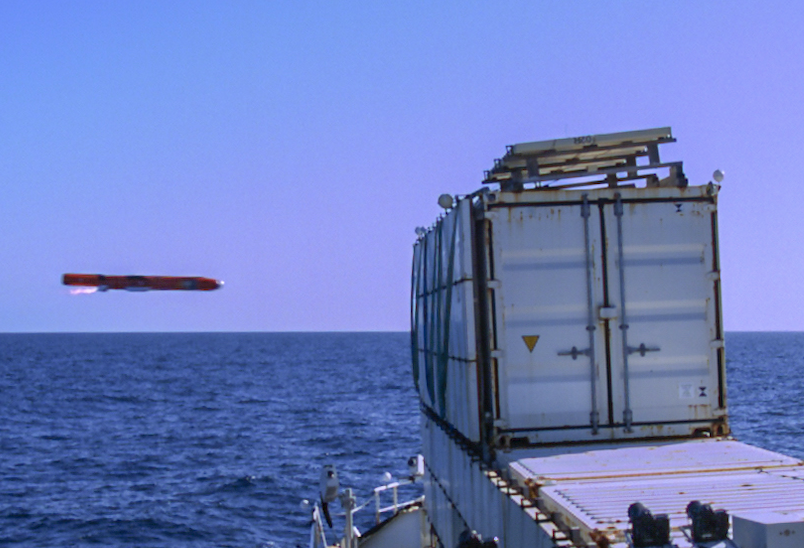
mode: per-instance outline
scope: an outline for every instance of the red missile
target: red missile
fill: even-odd
[[[130,275],[126,276],[108,276],[97,274],[64,274],[62,279],[63,285],[97,287],[99,291],[105,291],[109,289],[120,289],[132,291],[165,290],[194,290],[209,291],[217,289],[223,286],[223,282],[211,278],[197,277],[151,276]]]

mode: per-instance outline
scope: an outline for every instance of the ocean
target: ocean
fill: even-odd
[[[308,544],[310,512],[301,506],[302,499],[316,500],[321,465],[336,464],[342,487],[352,487],[362,503],[388,472],[396,479],[407,475],[406,458],[419,452],[418,405],[410,375],[409,333],[166,333],[162,334],[1,334],[0,344],[0,546],[274,547],[291,548]],[[732,431],[739,440],[804,459],[801,397],[804,392],[804,333],[728,333],[727,366]],[[373,523],[371,512],[364,512],[356,524],[363,531]],[[336,526],[328,540],[334,541],[342,518],[335,516]],[[419,490],[408,488],[403,495],[416,496]]]

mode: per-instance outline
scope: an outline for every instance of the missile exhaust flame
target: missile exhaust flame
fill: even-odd
[[[86,294],[90,294],[94,293],[98,291],[98,287],[87,287],[83,288],[74,288],[69,290],[69,293],[72,295]]]

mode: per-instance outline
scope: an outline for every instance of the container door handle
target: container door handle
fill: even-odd
[[[644,343],[641,343],[639,347],[628,347],[627,350],[629,355],[631,354],[638,353],[644,357],[647,352],[657,352],[661,350],[658,346],[647,347]]]
[[[581,350],[574,346],[573,346],[571,350],[558,352],[557,355],[562,356],[571,356],[574,361],[581,355],[590,356],[592,353],[590,349],[585,349]]]

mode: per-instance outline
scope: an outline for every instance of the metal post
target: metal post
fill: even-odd
[[[622,227],[623,207],[620,193],[615,193],[615,215],[617,218],[618,240],[618,263],[620,294],[620,316],[621,320],[620,327],[622,339],[622,350],[624,381],[624,392],[625,406],[623,417],[626,432],[632,432],[631,428],[633,417],[632,411],[630,407],[629,374],[628,360],[629,350],[627,339],[627,331],[629,327],[627,321],[624,270],[625,270],[623,247],[623,231]]]
[[[589,343],[590,373],[591,399],[592,411],[591,409],[590,418],[593,434],[598,434],[599,416],[596,389],[596,373],[595,331],[596,327],[595,323],[594,310],[593,279],[594,275],[592,253],[590,239],[590,233],[589,220],[591,213],[588,198],[588,194],[584,193],[581,214],[584,220],[585,252],[586,269],[587,309],[588,309],[586,329],[588,333]]]
[[[327,543],[320,511],[319,504],[315,502],[312,513],[312,521],[309,548],[316,548],[319,546],[326,548]]]
[[[310,548],[315,548],[317,543],[318,523],[317,515],[318,511],[317,504],[312,512],[313,518],[313,523],[311,527],[310,534],[310,538],[308,546]]]
[[[355,505],[355,498],[351,488],[347,488],[341,496],[341,502],[345,511],[345,515],[344,548],[357,548],[357,547],[354,541],[353,510]]]

